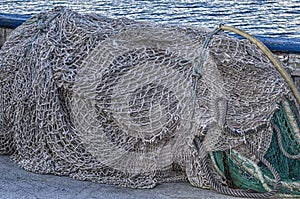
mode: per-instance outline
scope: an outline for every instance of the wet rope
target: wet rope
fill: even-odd
[[[252,153],[263,163],[264,163],[271,172],[273,175],[275,179],[275,184],[273,190],[263,193],[251,192],[247,190],[233,189],[222,185],[216,180],[211,171],[209,165],[209,160],[207,154],[204,149],[201,141],[199,138],[195,138],[194,143],[199,154],[201,160],[203,160],[203,165],[204,163],[203,169],[208,181],[212,187],[212,188],[221,193],[227,195],[229,195],[237,197],[258,198],[269,198],[273,196],[274,196],[274,194],[278,192],[281,186],[281,179],[278,173],[275,169],[263,156],[264,155],[259,154],[249,142],[246,146],[250,151]]]

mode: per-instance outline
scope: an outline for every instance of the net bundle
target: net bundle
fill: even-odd
[[[231,192],[233,187],[240,187],[258,192],[270,192],[269,196],[279,189],[276,185],[276,175],[287,174],[285,178],[287,185],[280,192],[286,194],[295,192],[286,190],[291,186],[299,191],[299,179],[280,167],[282,161],[289,162],[288,170],[299,163],[297,159],[283,154],[280,158],[275,156],[279,143],[288,149],[288,153],[298,153],[299,125],[298,107],[287,85],[267,58],[256,46],[245,40],[239,40],[222,33],[212,36],[210,30],[199,27],[166,25],[147,22],[138,22],[124,18],[111,19],[92,14],[83,15],[62,7],[58,7],[48,12],[37,15],[13,31],[0,51],[1,62],[0,67],[0,154],[12,154],[12,159],[25,169],[34,172],[69,176],[73,178],[136,188],[150,188],[162,182],[188,181],[195,186],[205,188],[214,188],[226,194],[239,195]],[[209,41],[207,49],[202,46]],[[269,161],[273,165],[270,172]],[[226,187],[223,191],[218,185]],[[257,176],[254,172],[263,173]]]

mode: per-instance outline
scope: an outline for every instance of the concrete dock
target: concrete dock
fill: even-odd
[[[237,198],[219,194],[213,191],[198,188],[191,186],[188,182],[176,183],[164,183],[152,189],[132,189],[84,181],[75,180],[68,177],[49,175],[44,175],[27,172],[11,161],[9,156],[0,155],[0,177],[1,181],[0,188],[0,198],[3,199],[226,199]]]

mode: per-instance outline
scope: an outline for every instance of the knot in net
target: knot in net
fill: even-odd
[[[27,170],[35,172],[70,176],[74,178],[131,187],[147,188],[154,187],[157,183],[189,180],[195,186],[207,188],[211,187],[211,175],[219,182],[229,186],[224,154],[233,149],[239,152],[241,157],[259,165],[259,159],[249,150],[248,143],[262,156],[266,156],[267,152],[275,141],[273,129],[275,119],[288,116],[274,116],[282,109],[280,104],[285,103],[294,115],[298,114],[298,109],[287,85],[263,53],[254,45],[244,40],[239,40],[222,33],[212,36],[206,49],[202,47],[212,31],[201,27],[177,26],[134,21],[127,19],[111,19],[94,15],[82,15],[65,8],[56,8],[53,10],[36,16],[14,30],[1,50],[0,77],[1,81],[0,108],[0,154],[10,154],[17,163]],[[293,115],[295,130],[299,129],[299,120]],[[197,149],[194,143],[195,138],[201,141],[201,147]],[[286,132],[280,120],[280,132]],[[209,176],[206,171],[207,167],[214,171]],[[203,156],[197,156],[200,148],[203,152]],[[207,162],[208,153],[212,158]]]

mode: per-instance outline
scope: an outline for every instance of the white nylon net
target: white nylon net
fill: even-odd
[[[207,49],[204,62],[201,67],[202,46],[211,31],[200,27],[175,26],[133,21],[126,19],[108,19],[93,15],[82,15],[64,8],[57,8],[33,18],[15,30],[0,51],[0,77],[1,81],[0,106],[0,154],[13,154],[13,159],[26,170],[42,173],[50,173],[70,176],[77,179],[88,180],[131,187],[150,188],[161,182],[189,180],[193,185],[201,187],[210,187],[203,172],[202,160],[198,157],[193,141],[196,136],[202,139],[206,151],[225,150],[233,147],[248,154],[243,145],[245,139],[253,141],[260,153],[265,153],[271,141],[270,120],[278,104],[289,91],[284,81],[263,54],[253,45],[246,41],[241,41],[223,34],[213,36]]]

